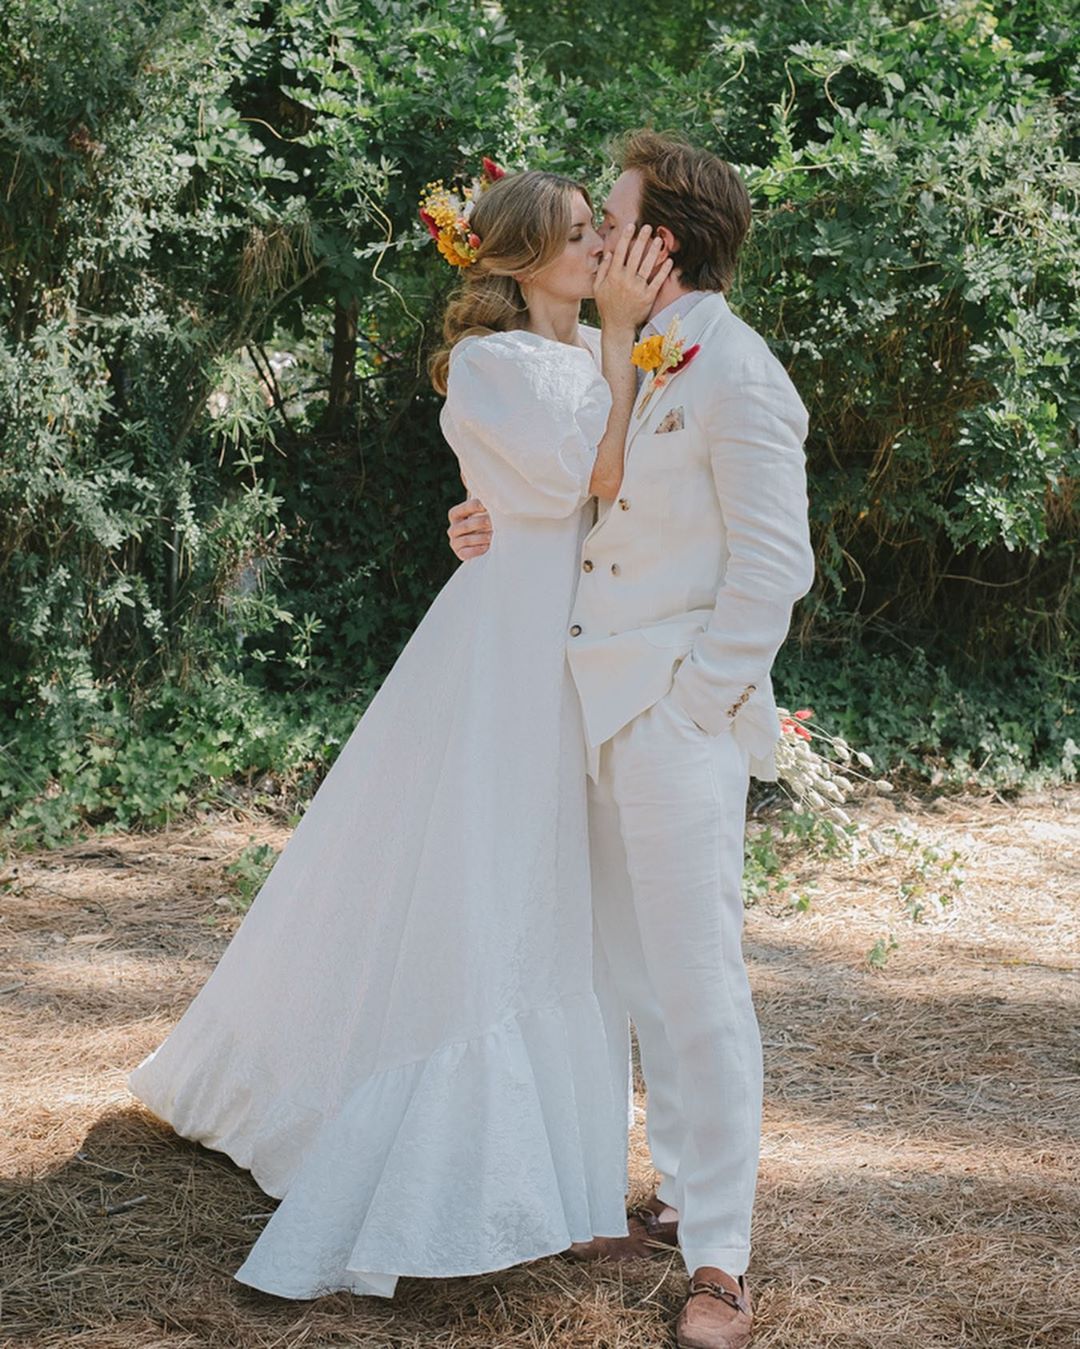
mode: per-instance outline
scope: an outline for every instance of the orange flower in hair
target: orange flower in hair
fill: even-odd
[[[482,244],[480,237],[470,228],[470,220],[477,200],[494,182],[505,176],[505,170],[485,156],[481,175],[472,179],[470,183],[457,188],[447,188],[442,179],[428,184],[421,198],[419,214],[421,220],[434,240],[441,256],[453,267],[466,267],[475,262]]]

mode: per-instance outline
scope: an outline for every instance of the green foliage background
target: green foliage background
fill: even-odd
[[[473,170],[485,152],[511,167],[553,166],[604,190],[612,134],[639,123],[680,130],[740,165],[753,194],[757,220],[733,300],[789,367],[811,413],[809,456],[819,577],[777,669],[778,689],[876,753],[938,783],[999,785],[1075,776],[1080,728],[1077,701],[1078,384],[1075,375],[1080,228],[1076,11],[1069,0],[782,3],[475,3],[471,0],[0,0],[0,799],[15,827],[59,839],[80,821],[150,822],[235,789],[310,791],[452,565],[443,518],[461,491],[423,370],[452,278],[415,223],[416,198],[427,180]]]

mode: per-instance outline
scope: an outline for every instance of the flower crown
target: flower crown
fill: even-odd
[[[468,267],[476,260],[482,240],[469,228],[469,222],[477,200],[492,184],[505,176],[505,171],[490,158],[483,157],[481,175],[459,190],[447,189],[442,180],[427,184],[420,200],[419,216],[437,245],[439,252],[447,262],[456,267]]]

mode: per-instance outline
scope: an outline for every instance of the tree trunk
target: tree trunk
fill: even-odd
[[[346,306],[335,300],[333,344],[328,401],[323,425],[327,430],[336,431],[343,429],[356,401],[356,361],[358,305],[354,299]]]

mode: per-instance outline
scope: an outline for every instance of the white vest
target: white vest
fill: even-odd
[[[812,584],[814,567],[808,529],[804,454],[807,414],[787,374],[760,336],[733,314],[721,294],[709,294],[680,321],[684,350],[700,343],[698,354],[641,408],[652,382],[646,377],[632,415],[619,500],[600,504],[599,519],[584,541],[577,594],[568,634],[568,658],[582,704],[588,742],[594,749],[670,691],[683,711],[711,735],[730,729],[747,749],[755,775],[773,777],[772,751],[780,732],[770,681],[771,664],[788,631],[793,604]],[[657,431],[664,420],[683,429]]]

